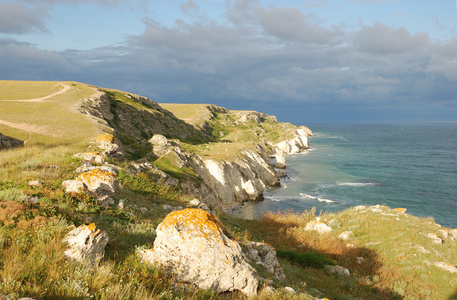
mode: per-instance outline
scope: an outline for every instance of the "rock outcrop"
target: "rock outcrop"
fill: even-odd
[[[97,266],[100,261],[104,256],[105,248],[109,238],[105,231],[96,228],[95,224],[93,223],[89,225],[82,225],[69,232],[65,237],[63,241],[67,243],[70,248],[64,252],[64,255],[79,262],[92,267]]]
[[[247,257],[256,263],[261,265],[265,267],[268,271],[274,275],[274,277],[280,280],[285,280],[286,277],[282,268],[278,261],[276,254],[276,250],[270,245],[264,243],[254,242],[250,242],[243,244],[246,248],[246,253]]]
[[[24,145],[24,141],[22,141],[18,139],[12,137],[6,136],[0,133],[0,150],[2,149],[6,149],[18,147],[22,147]]]
[[[212,215],[202,209],[186,209],[170,213],[157,228],[157,237],[154,243],[154,249],[140,251],[139,255],[145,261],[153,265],[162,266],[170,275],[174,275],[178,282],[188,283],[202,289],[210,289],[219,292],[233,291],[237,290],[248,296],[257,295],[258,277],[255,271],[246,261],[238,243],[225,235],[223,225]]]

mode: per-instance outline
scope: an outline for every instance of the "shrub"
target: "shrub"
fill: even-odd
[[[302,254],[291,251],[280,250],[276,250],[278,257],[286,259],[303,267],[323,268],[327,265],[335,265],[336,263],[332,260],[323,256],[323,255],[319,253],[313,252]]]

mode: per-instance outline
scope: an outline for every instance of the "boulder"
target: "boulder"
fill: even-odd
[[[77,178],[77,180],[82,181],[89,192],[93,193],[96,197],[109,196],[113,196],[116,192],[119,186],[119,183],[116,175],[111,172],[98,169],[93,169],[93,170],[80,174]]]
[[[274,248],[270,245],[264,243],[254,242],[249,242],[244,244],[246,248],[246,254],[248,258],[252,260],[257,264],[262,265],[279,280],[285,280],[286,277],[282,268],[277,259],[276,252]]]
[[[434,233],[431,233],[427,234],[427,237],[432,240],[433,243],[438,244],[443,244],[443,240],[436,234]]]
[[[162,266],[169,275],[174,275],[177,282],[188,283],[203,289],[211,289],[217,292],[233,291],[237,290],[248,296],[257,295],[258,279],[256,272],[246,261],[238,243],[225,235],[223,226],[212,214],[200,209],[186,209],[170,213],[157,228],[157,237],[154,242],[154,249],[140,251],[139,254],[143,260],[153,265]]]
[[[113,134],[105,133],[96,137],[95,143],[96,143],[98,147],[102,150],[103,154],[110,158],[119,159],[119,160],[123,158],[125,154],[124,155],[124,150],[121,144],[115,137]]]
[[[306,224],[305,230],[308,231],[314,231],[320,234],[322,234],[327,233],[332,231],[332,228],[326,224],[322,222],[315,220],[316,221],[311,221]]]
[[[69,249],[64,252],[65,256],[66,256],[79,262],[92,267],[97,265],[103,257],[105,252],[105,248],[109,238],[106,232],[96,228],[95,224],[91,223],[90,225],[82,225],[69,232],[65,237],[63,241],[67,243],[70,247]]]

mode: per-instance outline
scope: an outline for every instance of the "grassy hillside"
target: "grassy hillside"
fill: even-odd
[[[209,157],[227,159],[245,147],[254,147],[256,143],[275,142],[297,128],[262,116],[260,122],[250,119],[240,123],[238,113],[211,108],[206,105],[165,105],[173,114],[143,98],[120,91],[108,90],[108,111],[117,115],[106,119],[131,152],[123,162],[108,160],[120,168],[118,178],[122,186],[114,197],[115,205],[100,207],[90,193],[66,194],[61,184],[63,180],[74,179],[77,175],[75,169],[81,165],[81,159],[74,157],[75,153],[94,149],[93,139],[107,127],[78,112],[74,105],[97,92],[97,88],[74,82],[34,82],[0,81],[0,133],[28,141],[23,148],[0,150],[0,294],[15,299],[28,296],[37,299],[245,299],[241,294],[215,294],[208,291],[188,291],[175,285],[161,270],[143,265],[136,254],[137,249],[152,248],[157,226],[170,211],[168,207],[187,207],[190,199],[175,188],[157,183],[155,175],[149,171],[136,175],[126,172],[127,165],[148,151],[146,139],[160,131],[179,141],[187,149]],[[264,241],[279,250],[280,262],[287,277],[286,281],[280,282],[258,264],[254,266],[263,277],[271,280],[276,291],[269,295],[263,289],[255,299],[457,299],[457,275],[438,266],[448,266],[450,270],[457,265],[456,238],[451,230],[436,225],[432,219],[413,217],[402,210],[379,207],[352,208],[338,213],[271,213],[258,220],[241,220],[219,212],[218,217],[237,241]],[[93,223],[109,234],[105,257],[98,268],[90,269],[66,259],[63,253],[67,246],[61,241],[74,225]],[[325,234],[305,230],[307,223],[318,218],[333,229]],[[331,274],[323,268],[324,264],[337,264],[350,270],[350,276]],[[294,296],[282,289],[288,285],[298,293]],[[126,207],[122,210],[115,207],[122,198]],[[28,186],[30,180],[39,180],[42,185]],[[430,237],[440,237],[444,243],[434,243]],[[136,116],[135,122],[124,118]],[[45,98],[61,91],[70,87],[60,94]],[[174,114],[190,124],[174,118]],[[346,240],[340,235],[348,231]],[[168,163],[161,161],[165,169]]]

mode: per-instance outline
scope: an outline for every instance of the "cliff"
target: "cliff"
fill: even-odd
[[[276,157],[283,162],[284,155],[301,152],[308,149],[308,136],[312,135],[311,131],[305,127],[298,128],[291,124],[278,122],[275,117],[252,111],[231,111],[214,105],[158,104],[146,98],[118,91],[105,90],[81,103],[80,111],[91,115],[110,128],[125,148],[131,159],[146,158],[170,175],[179,179],[178,186],[184,193],[198,198],[207,205],[219,210],[250,200],[257,201],[262,199],[266,187],[279,184],[280,173],[276,171],[269,157]],[[174,111],[165,110],[162,105]]]

